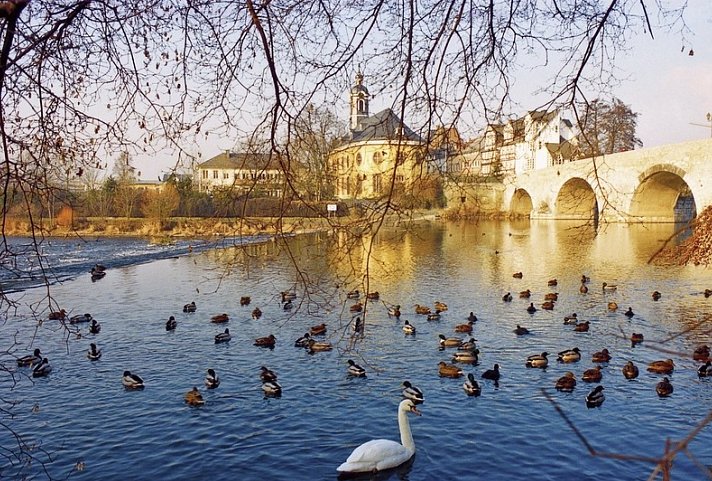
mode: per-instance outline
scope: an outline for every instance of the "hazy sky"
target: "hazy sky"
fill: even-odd
[[[690,0],[686,20],[691,31],[684,40],[679,32],[667,33],[658,29],[654,30],[655,39],[642,34],[635,37],[628,53],[619,55],[616,60],[622,82],[614,91],[614,95],[639,113],[637,134],[645,147],[649,147],[711,137],[712,131],[706,118],[707,113],[712,113],[712,0]],[[134,157],[134,164],[141,173],[141,178],[154,180],[160,175],[169,171],[176,164],[176,158],[169,152],[162,152],[149,158]],[[212,144],[200,146],[203,161],[230,147],[229,138]],[[521,115],[527,110],[536,108],[539,104],[534,97],[528,103],[525,90],[522,85],[515,87],[522,92],[517,100],[523,107],[521,112],[512,112],[512,117]],[[342,120],[347,121],[348,111],[348,92],[344,90],[342,98],[335,102],[335,108],[343,108],[345,112],[336,112]],[[388,99],[375,99],[372,103],[372,113],[388,106]],[[539,85],[531,85],[531,91],[538,89]],[[707,124],[707,128],[690,124]],[[690,48],[694,51],[694,55],[689,55]]]

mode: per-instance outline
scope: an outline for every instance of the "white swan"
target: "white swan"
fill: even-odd
[[[415,446],[406,413],[411,412],[417,415],[421,414],[412,400],[406,399],[400,402],[398,409],[398,421],[401,438],[401,443],[390,440],[382,439],[371,440],[357,447],[346,460],[336,470],[341,473],[353,473],[376,472],[398,467],[410,460],[415,453]]]

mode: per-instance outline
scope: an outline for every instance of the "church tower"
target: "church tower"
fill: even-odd
[[[367,89],[363,84],[363,74],[359,71],[355,76],[356,84],[351,88],[350,99],[350,129],[353,131],[361,131],[361,121],[369,116],[369,103],[370,95]]]

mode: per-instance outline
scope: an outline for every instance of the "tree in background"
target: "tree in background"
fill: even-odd
[[[167,183],[161,190],[155,191],[153,190],[145,192],[143,196],[142,211],[145,216],[155,222],[158,228],[162,228],[167,218],[171,216],[179,207],[181,199],[176,187],[170,183]]]
[[[576,112],[579,120],[580,135],[579,140],[580,156],[584,158],[632,150],[643,145],[640,139],[636,136],[637,120],[638,114],[619,99],[615,98],[610,103],[598,98],[590,103],[583,103],[579,105]]]

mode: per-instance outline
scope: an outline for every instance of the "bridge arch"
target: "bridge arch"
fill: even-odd
[[[587,219],[597,220],[599,211],[597,199],[594,190],[588,181],[580,177],[572,177],[565,182],[560,188],[556,198],[554,212],[558,218]]]
[[[530,195],[524,188],[519,188],[514,191],[510,205],[510,212],[517,216],[530,216],[533,209],[533,204],[532,199]]]
[[[638,185],[633,194],[629,210],[631,216],[655,221],[670,222],[686,222],[694,218],[697,214],[695,198],[690,187],[684,178],[687,173],[682,169],[670,164],[658,164],[652,166],[641,173],[638,177]]]

